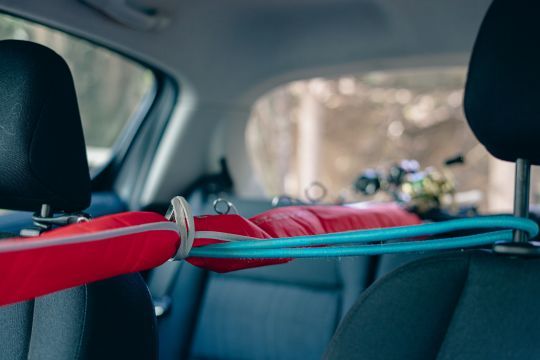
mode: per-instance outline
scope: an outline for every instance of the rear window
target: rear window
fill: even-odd
[[[53,49],[66,60],[72,72],[76,89],[87,148],[88,159],[91,169],[96,169],[107,163],[113,155],[113,146],[120,136],[123,130],[138,118],[144,115],[144,111],[152,99],[156,82],[153,72],[137,63],[104,48],[94,45],[89,42],[32,22],[7,15],[0,14],[0,40],[9,39],[29,40],[46,46]]]
[[[267,195],[286,195],[306,199],[306,190],[315,182],[322,184],[327,189],[326,203],[340,200],[357,201],[373,199],[353,191],[353,184],[363,170],[370,168],[383,171],[401,160],[416,159],[421,167],[434,166],[442,170],[444,161],[461,153],[465,158],[465,165],[452,167],[460,201],[476,203],[483,210],[497,211],[508,210],[512,207],[513,165],[493,158],[475,138],[467,125],[462,109],[463,91],[466,74],[466,67],[438,67],[374,72],[331,78],[316,78],[293,82],[277,88],[258,100],[253,109],[246,133],[247,145],[255,172]],[[540,192],[537,185],[533,190],[535,200]]]

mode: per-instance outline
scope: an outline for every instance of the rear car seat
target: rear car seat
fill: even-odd
[[[159,306],[168,307],[167,312],[158,318],[161,359],[195,358],[212,359],[255,359],[259,358],[292,359],[317,359],[321,357],[327,344],[341,320],[359,294],[373,282],[374,278],[384,274],[405,261],[411,261],[422,255],[412,255],[407,257],[363,257],[336,259],[298,259],[290,263],[220,274],[203,271],[185,262],[170,262],[152,272],[149,278],[149,287]],[[272,208],[270,200],[245,200],[227,197],[237,208],[241,215],[250,217]],[[204,203],[193,202],[195,215],[215,214],[212,201]]]

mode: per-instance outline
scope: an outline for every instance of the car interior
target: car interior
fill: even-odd
[[[252,220],[270,212],[329,206],[368,212],[379,203],[395,204],[423,224],[506,215],[538,221],[540,197],[540,152],[535,145],[540,123],[535,124],[540,52],[533,46],[540,33],[536,18],[537,3],[525,0],[410,0],[233,0],[227,1],[139,0],[0,0],[0,242],[41,238],[50,232],[127,212],[154,212],[165,216],[175,195],[186,199],[197,222],[216,215],[227,225],[233,215]],[[184,259],[113,276],[100,275],[105,265],[97,260],[91,267],[99,280],[66,286],[54,292],[0,306],[0,359],[532,359],[540,356],[536,335],[540,330],[540,313],[534,301],[540,296],[538,245],[522,229],[512,232],[512,242],[403,252],[389,251],[360,256],[302,257],[288,262],[221,273]],[[80,264],[74,259],[57,267],[67,280]],[[467,238],[478,231],[454,231],[451,236]],[[15,272],[0,273],[3,279],[17,276]],[[398,226],[390,221],[375,228]]]

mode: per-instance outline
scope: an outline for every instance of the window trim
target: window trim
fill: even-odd
[[[135,109],[131,116],[127,119],[125,124],[110,149],[111,155],[109,159],[103,164],[93,169],[90,168],[90,177],[93,179],[106,169],[112,162],[124,157],[130,144],[134,139],[139,129],[151,110],[154,103],[159,92],[159,82],[155,72],[151,72],[154,78],[154,82],[152,86]]]
[[[118,157],[107,166],[92,182],[93,190],[108,190],[112,188],[133,208],[139,208],[139,197],[159,146],[169,122],[180,92],[178,85],[170,76],[164,75],[158,79],[157,94],[151,108],[137,129],[132,139],[127,145],[122,155]]]

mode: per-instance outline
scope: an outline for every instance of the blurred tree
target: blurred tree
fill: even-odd
[[[480,205],[485,209],[489,179],[489,155],[476,140],[465,121],[461,106],[466,72],[466,68],[432,68],[385,72],[375,72],[332,79],[314,79],[294,82],[281,87],[264,96],[256,103],[247,131],[247,143],[256,169],[269,195],[287,194],[297,197],[304,197],[304,185],[300,183],[309,167],[299,165],[298,142],[304,142],[301,138],[303,124],[316,121],[320,123],[317,157],[317,179],[327,187],[330,196],[328,202],[344,196],[351,200],[361,200],[362,196],[350,191],[351,186],[361,171],[367,168],[386,168],[403,159],[416,159],[424,166],[441,167],[445,159],[462,152],[466,157],[466,165],[454,169],[459,191],[476,190],[484,191],[484,198]],[[301,109],[307,97],[315,99],[321,108],[316,118]],[[291,149],[287,154],[275,149]],[[285,171],[279,164],[290,164]]]

